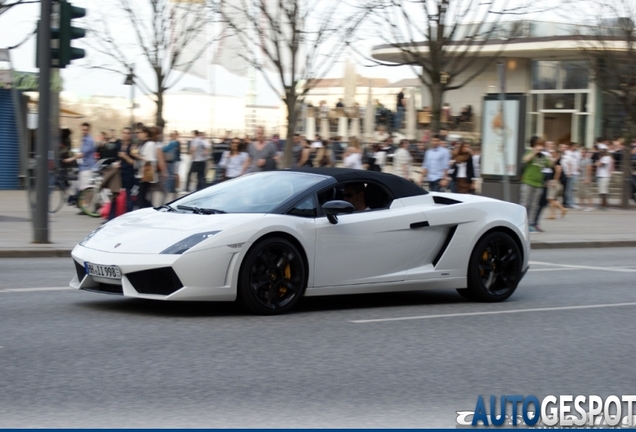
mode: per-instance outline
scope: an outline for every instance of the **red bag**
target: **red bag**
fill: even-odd
[[[120,216],[126,212],[126,193],[125,189],[122,189],[117,197],[116,204],[117,205],[116,210],[116,216]],[[107,219],[110,211],[111,203],[109,202],[104,204],[101,208],[100,214],[102,218]]]

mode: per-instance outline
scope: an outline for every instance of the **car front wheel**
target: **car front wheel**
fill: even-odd
[[[477,244],[471,255],[468,267],[467,288],[458,290],[461,295],[471,300],[486,302],[495,302],[504,301],[512,295],[521,279],[522,267],[522,255],[518,245],[509,234],[501,232],[493,232],[483,237]]]
[[[238,294],[241,301],[251,312],[263,315],[271,315],[284,313],[293,308],[303,294],[306,286],[307,272],[301,253],[295,245],[286,239],[278,237],[271,237],[260,241],[251,248],[244,259],[239,276]]]

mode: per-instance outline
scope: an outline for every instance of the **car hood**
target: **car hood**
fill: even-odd
[[[150,209],[145,209],[123,215],[109,222],[96,230],[89,240],[84,243],[84,247],[107,252],[148,254],[159,253],[174,244],[194,234],[212,231],[221,231],[234,226],[262,218],[264,214],[221,214],[205,215],[163,212]]]

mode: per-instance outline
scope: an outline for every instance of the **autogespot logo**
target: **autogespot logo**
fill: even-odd
[[[461,427],[470,426],[483,427],[514,426],[542,428],[547,427],[632,427],[636,425],[636,418],[634,411],[634,404],[636,400],[636,395],[610,396],[604,399],[596,395],[549,395],[540,400],[534,395],[525,396],[519,395],[503,395],[499,397],[491,396],[488,401],[479,395],[474,411],[457,411],[457,425]]]

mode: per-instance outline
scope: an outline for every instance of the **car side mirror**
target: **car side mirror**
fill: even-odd
[[[338,220],[337,215],[342,214],[350,214],[354,212],[354,208],[352,204],[346,201],[340,200],[333,200],[327,202],[322,205],[322,208],[328,219],[331,224],[337,224]]]

